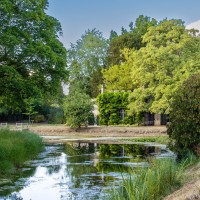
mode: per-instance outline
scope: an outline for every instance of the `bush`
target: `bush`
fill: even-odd
[[[171,140],[170,145],[178,154],[182,155],[186,152],[191,150],[197,154],[200,146],[200,73],[199,73],[192,76],[180,87],[178,91],[174,97],[174,101],[172,103],[172,110],[169,116],[170,122],[167,131]]]
[[[58,105],[54,105],[52,106],[51,106],[49,115],[48,116],[48,123],[53,124],[61,124],[65,123],[64,113],[63,108]]]
[[[64,111],[67,123],[67,125],[68,125],[73,128],[77,128],[81,127],[82,124],[87,125],[88,125],[89,118],[92,114],[93,109],[94,109],[92,100],[91,100],[89,96],[84,93],[83,93],[76,91],[66,96],[64,103]]]
[[[37,123],[46,121],[45,117],[44,116],[44,115],[39,114],[32,117],[32,119],[35,120],[33,121]]]

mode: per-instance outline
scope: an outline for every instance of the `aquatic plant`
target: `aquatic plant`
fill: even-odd
[[[187,166],[194,162],[194,158],[190,157],[190,158],[178,163],[174,160],[169,158],[154,160],[151,164],[150,162],[150,167],[141,169],[142,170],[136,172],[132,169],[132,173],[127,176],[123,176],[123,182],[120,188],[116,188],[114,187],[108,199],[121,200],[157,200],[162,199],[162,197],[168,194],[173,190],[181,185],[185,170]]]
[[[5,175],[12,174],[17,168],[21,167],[24,162],[33,158],[42,150],[44,146],[41,138],[37,135],[28,131],[21,131],[23,132],[16,131],[12,131],[5,129],[1,129],[0,132],[0,177],[4,176]]]

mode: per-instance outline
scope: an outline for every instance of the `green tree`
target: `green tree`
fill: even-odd
[[[125,64],[122,63],[121,65],[116,65],[110,67],[110,68],[102,70],[103,76],[103,78],[105,86],[106,91],[113,91],[115,90],[120,91],[125,90],[123,91],[134,90],[131,75],[131,69],[129,65]]]
[[[93,103],[88,95],[77,90],[72,92],[68,95],[65,97],[64,104],[63,106],[67,124],[68,125],[73,128],[80,128],[82,124],[87,125],[89,118],[90,117],[93,110]]]
[[[34,107],[35,109],[34,103],[34,99],[28,98],[30,99],[25,99],[24,102],[25,102],[25,106],[26,112],[22,114],[24,114],[28,116],[28,121],[30,125],[31,123],[31,116],[36,114],[39,112],[35,111]]]
[[[130,29],[130,31],[125,30],[122,26],[122,34],[119,36],[117,37],[112,31],[112,38],[113,38],[110,42],[107,55],[107,66],[109,67],[113,65],[117,65],[125,61],[125,59],[122,53],[122,50],[126,48],[133,49],[133,48],[138,50],[139,49],[144,46],[145,46],[145,43],[142,43],[142,38],[143,36],[147,31],[149,27],[154,26],[158,23],[157,22],[156,20],[146,16],[141,15],[136,19],[135,24],[135,26],[133,25],[134,23],[132,21],[129,25]]]
[[[109,38],[109,41],[111,41],[115,38],[119,36],[118,35],[116,31],[111,30]]]
[[[0,59],[0,101],[3,105],[13,109],[19,109],[23,104],[23,99],[31,98],[37,96],[55,96],[60,86],[62,81],[65,81],[67,77],[66,64],[66,51],[62,44],[58,39],[58,37],[61,33],[61,24],[54,18],[44,13],[48,6],[47,0],[28,0],[24,1],[10,0],[0,0]]]
[[[105,65],[105,60],[107,48],[107,40],[103,38],[102,33],[99,31],[95,29],[91,30],[89,30],[85,32],[86,33],[81,36],[81,39],[77,40],[76,44],[71,44],[71,48],[69,49],[67,53],[68,57],[68,68],[70,72],[70,87],[78,87],[80,88],[91,97],[96,97],[99,92],[98,84],[102,83],[102,77],[101,70]]]
[[[137,112],[148,111],[156,113],[170,113],[171,109],[170,103],[173,99],[173,95],[177,92],[179,87],[190,75],[195,73],[200,69],[200,65],[199,61],[200,57],[200,38],[193,35],[188,31],[185,28],[181,20],[164,20],[159,25],[150,27],[142,39],[146,46],[138,50],[125,50],[124,53],[126,60],[126,64],[130,66],[132,71],[131,75],[134,87],[134,91],[130,96],[130,108],[132,112]]]
[[[171,144],[172,148],[180,154],[184,154],[185,152],[189,150],[200,154],[200,72],[193,75],[180,86],[178,91],[173,98],[173,101],[171,107],[170,119],[170,123],[167,131],[171,140]]]

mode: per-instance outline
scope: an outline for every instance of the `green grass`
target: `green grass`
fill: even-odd
[[[175,160],[169,159],[165,159],[155,160],[151,163],[149,167],[136,172],[133,170],[128,177],[123,177],[123,183],[119,189],[113,189],[108,199],[117,200],[160,200],[165,196],[170,193],[175,189],[181,186],[186,168],[193,163],[194,163],[194,159],[191,157],[178,164]]]
[[[7,129],[0,129],[0,177],[4,177],[13,174],[16,170],[18,168],[22,166],[24,162],[33,158],[44,148],[43,143],[41,138],[35,134],[28,131],[11,131]]]
[[[151,137],[145,137],[137,138],[125,139],[123,139],[127,141],[128,139],[128,141],[137,142],[154,142],[162,144],[168,144],[169,142],[169,136],[167,135],[165,136]]]

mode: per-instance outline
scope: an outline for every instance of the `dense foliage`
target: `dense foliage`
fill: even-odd
[[[101,70],[105,65],[105,61],[107,46],[107,40],[103,37],[101,32],[95,29],[91,30],[89,30],[84,33],[81,37],[75,44],[71,44],[71,48],[67,51],[68,61],[68,68],[70,72],[70,79],[69,77],[70,84],[70,88],[78,87],[79,88],[84,92],[90,96],[92,97],[96,97],[100,90],[98,86],[102,83],[102,79]]]
[[[93,103],[88,95],[79,91],[74,91],[67,96],[65,97],[64,104],[63,106],[67,125],[68,125],[73,128],[78,128],[82,126],[80,125],[86,125],[87,127],[89,118],[91,116],[93,109]]]
[[[20,167],[25,161],[33,158],[43,149],[43,145],[42,140],[38,135],[25,131],[21,132],[17,131],[10,131],[6,129],[1,129],[0,132],[0,177],[10,174],[14,173],[16,168]]]
[[[200,154],[200,73],[197,73],[189,78],[182,86],[180,86],[178,91],[174,97],[171,107],[172,107],[172,111],[170,114],[170,123],[168,129],[168,133],[171,140],[171,147],[175,150],[180,154],[184,154],[185,151],[192,150],[192,151]]]
[[[150,27],[145,35],[144,34],[143,41],[147,45],[139,50],[127,50],[123,52],[126,57],[126,63],[131,69],[132,84],[134,85],[134,90],[130,97],[130,104],[129,106],[132,112],[138,112],[140,111],[156,113],[163,113],[167,114],[172,110],[170,104],[173,99],[173,95],[175,94],[179,87],[190,75],[196,73],[200,68],[199,60],[200,58],[200,38],[193,35],[188,31],[185,28],[181,20],[164,20],[159,25]]]
[[[62,44],[58,39],[58,38],[61,33],[61,24],[54,18],[47,15],[45,11],[48,6],[47,0],[28,0],[24,1],[10,0],[0,0],[0,59],[0,104],[12,110],[20,110],[24,104],[23,100],[32,97],[48,97],[49,99],[61,91],[61,82],[67,79],[66,62],[66,51]]]
[[[172,159],[162,158],[164,159],[151,160],[149,167],[140,168],[139,170],[134,168],[133,169],[128,177],[124,176],[123,182],[120,187],[113,189],[109,198],[111,200],[154,200],[163,199],[163,197],[171,193],[176,188],[180,187],[182,180],[185,175],[185,169],[190,165],[195,162],[195,158],[190,157],[190,160],[184,160],[180,163],[178,163]]]
[[[116,91],[114,90],[120,91],[124,90],[126,91],[130,90],[131,92],[134,88],[134,86],[132,82],[131,73],[131,69],[129,65],[125,64],[120,64],[122,65],[114,65],[107,69],[102,70],[104,82],[105,87],[106,91]]]
[[[132,124],[133,122],[133,118],[132,116],[128,116],[126,112],[127,112],[128,100],[129,93],[125,92],[117,92],[115,93],[108,93],[100,94],[97,98],[97,102],[100,114],[99,117],[100,118],[99,120],[100,124],[104,125],[108,125],[127,124]],[[124,112],[124,114],[121,113]]]
[[[144,46],[145,46],[145,43],[142,43],[142,39],[143,35],[147,32],[148,28],[157,24],[156,20],[146,16],[141,15],[136,19],[135,23],[135,27],[133,22],[132,21],[129,25],[130,30],[129,31],[125,29],[122,26],[122,34],[118,36],[116,34],[114,31],[111,31],[109,47],[107,53],[107,66],[118,65],[124,61],[125,61],[125,58],[121,52],[124,48],[135,49],[139,49]]]

